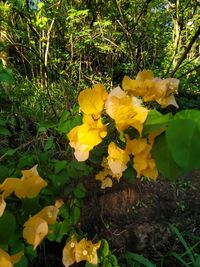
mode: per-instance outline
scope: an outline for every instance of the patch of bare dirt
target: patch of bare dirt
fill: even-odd
[[[116,252],[120,252],[130,251],[140,253],[147,257],[151,257],[155,260],[169,251],[174,249],[177,243],[170,230],[169,225],[174,224],[178,227],[180,231],[187,231],[196,235],[200,235],[200,171],[196,171],[189,175],[178,179],[175,184],[160,177],[156,182],[144,181],[138,181],[133,184],[129,184],[124,181],[114,185],[114,188],[103,190],[99,189],[99,186],[92,184],[87,185],[90,193],[85,202],[82,212],[80,225],[81,229],[90,234],[91,238],[95,235],[107,239],[112,249]]]

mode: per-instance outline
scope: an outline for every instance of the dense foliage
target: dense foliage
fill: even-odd
[[[0,2],[1,31],[0,38],[0,201],[0,262],[2,267],[13,266],[17,267],[36,266],[43,246],[49,247],[49,241],[59,243],[63,252],[58,261],[45,266],[62,266],[61,260],[65,266],[84,261],[85,267],[96,266],[107,267],[120,266],[156,266],[142,256],[135,253],[126,253],[116,258],[103,236],[96,236],[83,232],[79,224],[81,212],[87,192],[88,183],[95,182],[104,190],[123,179],[129,182],[134,182],[136,178],[157,180],[158,172],[168,179],[174,179],[178,176],[200,168],[199,146],[200,124],[200,98],[198,69],[199,49],[199,20],[198,1],[136,0],[130,1],[114,0],[106,2],[101,0],[83,1],[69,1],[9,0]],[[183,244],[194,266],[198,266],[199,256],[188,246],[177,229],[171,228]],[[180,261],[179,253],[174,253],[173,257]],[[146,69],[153,70],[141,72]],[[41,261],[43,265],[49,264]]]

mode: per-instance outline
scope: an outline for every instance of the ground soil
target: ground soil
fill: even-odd
[[[173,183],[161,177],[156,182],[144,181],[137,181],[132,184],[122,181],[111,189],[107,189],[103,191],[97,188],[97,186],[90,183],[88,189],[90,193],[85,202],[81,217],[80,228],[90,234],[92,239],[96,234],[98,237],[107,239],[113,251],[118,254],[128,251],[140,253],[145,256],[158,263],[161,257],[166,255],[170,251],[177,251],[181,249],[174,234],[170,230],[170,225],[175,224],[182,233],[187,232],[200,237],[200,171],[196,171],[188,175],[178,179]],[[167,257],[164,266],[177,266],[179,265],[171,262],[167,263]]]

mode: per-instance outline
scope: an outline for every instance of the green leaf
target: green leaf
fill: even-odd
[[[9,176],[9,169],[5,166],[0,166],[0,183],[2,183],[4,179],[8,176]]]
[[[10,136],[11,134],[9,130],[1,126],[0,127],[0,135],[6,136]]]
[[[26,257],[24,256],[23,255],[19,262],[14,265],[14,267],[28,267],[28,261]]]
[[[56,160],[54,164],[55,172],[55,174],[58,174],[59,172],[67,167],[67,161],[65,160],[61,160],[63,161]]]
[[[61,242],[64,235],[65,236],[67,234],[71,227],[71,224],[69,219],[65,219],[64,221],[55,223],[56,224],[50,225],[49,226],[49,232],[48,236],[47,236],[50,241],[52,241]]]
[[[16,221],[15,216],[8,211],[5,211],[1,217],[0,218],[0,244],[8,244],[10,240],[14,234],[16,227]]]
[[[72,210],[71,216],[73,224],[74,225],[77,223],[80,218],[80,208],[76,206],[74,206]]]
[[[173,121],[172,121],[169,126],[166,132],[166,140],[170,151],[174,160],[181,168],[186,170],[187,171],[191,171],[191,170],[200,168],[200,143],[199,139],[200,135],[200,120],[198,121],[193,120],[189,119],[177,119]]]
[[[26,247],[25,248],[24,253],[26,257],[30,260],[31,260],[37,257],[38,255],[36,250],[33,250],[33,246],[28,246]]]
[[[98,251],[98,254],[101,259],[101,257],[104,258],[108,255],[110,250],[109,249],[109,245],[107,241],[108,240],[102,239],[101,241],[101,245]]]
[[[200,123],[200,111],[198,110],[194,110],[190,109],[192,110],[184,110],[177,113],[174,117],[174,119],[190,119],[195,121],[199,123]]]
[[[57,174],[52,174],[50,177],[50,178],[54,184],[54,185],[58,186],[62,186],[68,182],[70,178],[69,175],[68,170],[64,169]]]
[[[52,148],[53,147],[54,137],[52,136],[48,138],[47,142],[46,142],[44,147],[44,151],[46,151]]]
[[[153,146],[152,153],[154,158],[156,162],[156,166],[159,172],[164,176],[168,178],[174,178],[180,174],[182,170],[181,169],[176,163],[173,159],[170,151],[169,150],[166,140],[166,136],[164,132],[163,134],[157,137]]]
[[[12,156],[16,153],[17,149],[9,149],[8,151],[7,149],[6,156]]]
[[[78,125],[80,125],[82,122],[82,116],[78,115],[76,115],[71,121],[70,119],[62,121],[59,125],[58,128],[59,133],[64,133],[68,134],[66,133],[70,132],[70,130]]]
[[[126,256],[127,262],[129,265],[127,266],[132,266],[135,261],[140,263],[144,265],[146,267],[156,267],[156,265],[148,260],[147,258],[143,257],[143,256],[136,253],[127,252],[125,256]]]
[[[173,118],[171,113],[164,115],[155,110],[150,110],[150,111],[146,120],[144,124],[143,133],[144,134],[150,133],[155,131],[164,130],[166,129],[169,124],[169,123],[172,119]]]
[[[75,197],[80,198],[80,199],[85,197],[86,196],[86,192],[87,192],[85,188],[82,183],[80,183],[74,188],[73,192],[75,196]]]

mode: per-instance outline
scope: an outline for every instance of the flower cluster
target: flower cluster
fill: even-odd
[[[134,156],[133,161],[133,166],[137,173],[137,178],[140,178],[142,175],[151,179],[154,180],[158,177],[158,171],[156,167],[155,160],[153,159],[151,154],[152,144],[148,143],[148,140],[145,138],[135,139],[131,140],[127,137],[127,144],[126,149],[127,153],[132,155]]]
[[[0,217],[3,214],[6,206],[6,203],[4,199],[6,198],[13,193],[20,199],[25,198],[33,198],[37,196],[43,187],[47,186],[47,182],[42,179],[39,175],[37,169],[37,165],[36,165],[29,170],[26,170],[22,171],[22,175],[21,179],[17,178],[6,178],[2,184],[0,184]]]
[[[89,158],[89,151],[102,142],[102,140],[107,134],[107,126],[102,124],[101,117],[104,107],[107,115],[114,120],[117,131],[121,134],[126,136],[126,148],[123,150],[119,145],[112,142],[108,145],[108,157],[104,158],[101,165],[104,169],[95,176],[97,180],[101,181],[101,188],[112,187],[112,177],[118,181],[127,168],[127,164],[132,156],[133,160],[133,166],[137,173],[137,177],[145,176],[150,179],[154,180],[158,177],[158,173],[154,159],[152,157],[151,152],[154,138],[150,136],[148,138],[143,138],[142,133],[144,124],[148,116],[149,110],[142,105],[142,99],[144,102],[155,101],[163,107],[170,105],[178,107],[174,95],[178,90],[179,80],[172,78],[165,79],[155,78],[151,70],[147,70],[138,73],[135,80],[130,79],[129,77],[125,76],[122,82],[122,86],[123,90],[119,87],[114,88],[108,95],[101,84],[97,84],[93,89],[86,89],[81,92],[78,98],[80,109],[83,113],[83,124],[72,129],[68,135],[71,147],[75,149],[74,155],[78,161],[83,161]],[[139,138],[131,140],[125,131],[131,128],[135,129],[138,133]],[[155,137],[158,133],[154,133]]]
[[[148,71],[142,71],[138,73],[135,80],[132,79],[127,76],[125,76],[122,82],[122,85],[125,91],[127,91],[130,95],[142,97],[145,102],[154,101],[155,101],[160,104],[163,108],[168,106],[169,105],[173,105],[178,108],[174,95],[178,92],[179,80],[174,78],[168,78],[163,80],[160,78],[154,78],[153,72],[150,70],[146,70]]]
[[[83,124],[76,127],[72,129],[68,135],[67,135],[70,141],[70,145],[75,149],[75,156],[78,161],[85,161],[89,156],[89,152],[97,145],[101,143],[103,138],[107,135],[107,126],[102,124],[101,118],[101,114],[105,101],[107,98],[107,93],[104,88],[101,84],[96,84],[93,89],[86,89],[82,91],[79,95],[78,101],[80,106],[80,108],[83,113]]]
[[[67,267],[75,263],[77,263],[81,261],[86,261],[94,265],[97,265],[98,263],[98,259],[97,250],[100,248],[101,242],[100,240],[98,243],[94,244],[90,241],[85,238],[82,239],[78,242],[74,236],[73,236],[69,242],[67,242],[63,250],[63,260],[62,260],[65,267]]]

